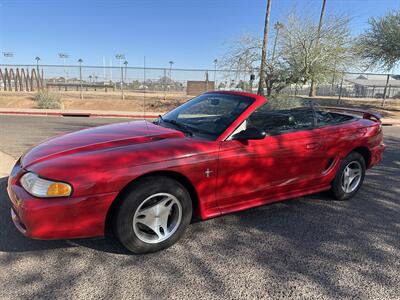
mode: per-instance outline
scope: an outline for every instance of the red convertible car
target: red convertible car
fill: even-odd
[[[385,147],[379,115],[369,112],[339,108],[322,108],[307,101],[293,100],[269,100],[253,94],[233,92],[208,92],[193,99],[160,117],[154,122],[140,121],[114,124],[83,130],[46,140],[23,155],[13,169],[8,182],[8,191],[12,204],[11,214],[16,227],[26,236],[38,239],[63,239],[102,236],[112,231],[126,248],[135,253],[146,253],[160,250],[174,244],[183,234],[194,216],[203,220],[273,202],[331,189],[333,197],[340,200],[348,199],[355,195],[362,184],[366,170],[380,162]]]

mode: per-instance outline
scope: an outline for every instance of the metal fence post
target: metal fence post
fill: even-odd
[[[163,84],[164,98],[165,101],[166,99],[166,69],[164,68]]]
[[[390,74],[387,74],[387,78],[383,94],[382,107],[385,105],[386,98],[386,94],[389,81],[390,77]]]
[[[82,74],[82,64],[83,60],[81,59],[78,60],[79,64],[79,68],[80,80],[80,99],[83,100],[83,89]]]
[[[206,91],[208,91],[209,80],[208,71],[208,69],[205,74],[206,78]]]
[[[340,103],[342,94],[342,89],[344,77],[344,72],[342,72],[342,76],[341,81],[339,93],[338,104]]]
[[[123,81],[123,68],[121,65],[121,81],[120,85],[121,91],[121,99],[124,100],[124,96]]]

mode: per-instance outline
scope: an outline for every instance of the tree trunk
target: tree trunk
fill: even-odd
[[[272,87],[267,87],[267,96],[271,96],[272,92]]]
[[[311,82],[309,94],[309,97],[315,97],[316,95],[316,89],[315,82],[313,79]]]
[[[264,84],[265,80],[266,64],[266,57],[268,41],[268,31],[269,23],[270,9],[272,0],[268,0],[267,3],[266,15],[265,19],[264,32],[262,50],[261,64],[260,66],[259,83],[257,95],[263,95],[264,93]]]

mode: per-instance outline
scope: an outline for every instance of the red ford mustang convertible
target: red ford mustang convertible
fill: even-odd
[[[17,228],[26,236],[39,239],[63,239],[102,236],[107,232],[113,232],[127,249],[135,253],[154,252],[174,244],[183,234],[193,217],[205,219],[273,202],[331,189],[333,197],[340,200],[348,199],[355,195],[362,184],[366,170],[380,161],[384,150],[382,127],[378,115],[373,113],[339,108],[321,108],[306,101],[294,100],[275,100],[267,102],[265,98],[252,94],[232,92],[211,92],[200,95],[152,122],[142,121],[122,123],[87,129],[46,140],[22,156],[13,169],[8,181],[8,191],[12,204],[12,218]]]

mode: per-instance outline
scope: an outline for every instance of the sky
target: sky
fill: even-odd
[[[6,58],[0,53],[0,64],[34,64],[36,55],[40,57],[42,64],[59,64],[63,62],[58,56],[59,52],[68,53],[70,57],[66,60],[66,64],[74,64],[81,57],[86,65],[102,65],[104,56],[108,66],[111,59],[116,66],[115,54],[123,53],[131,66],[142,66],[145,55],[147,67],[167,67],[170,60],[174,61],[174,68],[190,68],[213,69],[213,59],[221,57],[231,41],[243,34],[249,33],[262,37],[266,4],[265,0],[110,0],[0,0],[0,52],[13,52],[14,58]],[[368,18],[381,16],[389,11],[400,9],[400,0],[327,0],[326,15],[337,14],[345,14],[351,18],[350,25],[352,34],[356,35],[364,31],[368,26]],[[272,0],[270,23],[283,22],[290,11],[319,18],[322,0]]]

